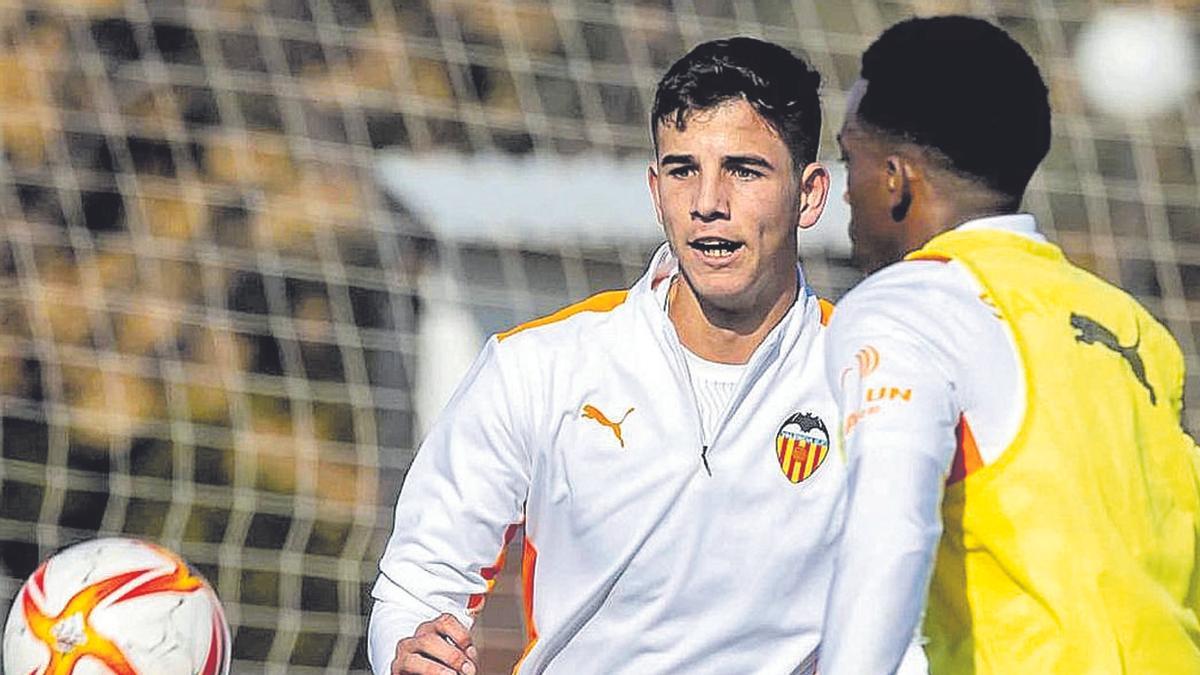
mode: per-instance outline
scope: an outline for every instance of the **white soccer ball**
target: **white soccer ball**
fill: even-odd
[[[104,538],[78,544],[61,551],[40,566],[21,588],[11,608],[3,635],[3,671],[17,675],[227,675],[230,665],[230,632],[219,601],[209,585],[174,553],[156,545],[132,539]]]
[[[1147,119],[1159,115],[1187,101],[1196,86],[1196,73],[1199,65],[1191,27],[1185,19],[1165,8],[1123,6],[1107,8],[1098,13],[1082,31],[1076,44],[1075,61],[1081,87],[1089,102],[1103,113],[1128,120]]]

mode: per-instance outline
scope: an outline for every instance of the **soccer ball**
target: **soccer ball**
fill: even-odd
[[[1146,6],[1117,6],[1101,10],[1081,32],[1076,47],[1075,60],[1082,90],[1092,105],[1106,114],[1129,120],[1143,120],[1153,118],[1187,102],[1196,84],[1200,59],[1195,46],[1192,27],[1184,17],[1167,9],[1148,5]]]
[[[22,587],[13,604],[3,633],[3,671],[17,675],[227,675],[230,665],[230,634],[220,602],[208,584],[172,552],[148,542],[121,538],[101,538],[63,549],[40,566]]]

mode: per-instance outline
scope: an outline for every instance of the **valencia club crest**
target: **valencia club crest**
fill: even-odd
[[[803,412],[791,415],[781,426],[776,437],[776,451],[781,470],[791,483],[799,483],[813,474],[825,460],[828,454],[830,444],[828,431],[823,421],[814,414]]]

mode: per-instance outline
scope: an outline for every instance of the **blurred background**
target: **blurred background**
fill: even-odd
[[[362,673],[369,591],[391,522],[391,507],[422,433],[487,335],[601,290],[626,286],[639,275],[659,236],[643,183],[650,145],[646,119],[657,76],[697,41],[734,34],[762,36],[805,54],[822,73],[826,124],[821,156],[842,176],[833,139],[861,52],[886,25],[915,14],[963,12],[995,20],[1032,51],[1053,91],[1054,144],[1025,201],[1048,235],[1077,262],[1134,293],[1170,328],[1188,354],[1189,431],[1200,432],[1200,108],[1195,90],[1197,2],[1124,3],[979,0],[491,0],[0,0],[0,611],[39,562],[63,546],[102,534],[149,538],[179,551],[215,584],[234,628],[234,673]],[[800,247],[811,284],[834,300],[859,279],[849,267],[844,205],[838,200]],[[478,623],[486,673],[506,672],[523,647],[515,556]]]

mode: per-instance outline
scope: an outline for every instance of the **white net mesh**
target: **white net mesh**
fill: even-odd
[[[804,52],[825,77],[824,159],[832,160],[844,92],[857,75],[858,55],[886,25],[915,13],[963,11],[995,19],[1033,51],[1052,87],[1056,114],[1054,146],[1026,201],[1048,232],[1074,259],[1134,292],[1173,331],[1189,357],[1189,430],[1200,431],[1200,195],[1197,190],[1200,114],[1196,99],[1151,124],[1118,122],[1097,117],[1081,103],[1070,58],[1073,41],[1096,7],[1090,2],[760,0],[734,3],[710,1],[187,0],[0,1],[0,411],[0,588],[7,603],[18,580],[59,547],[99,534],[139,535],[177,549],[216,585],[235,631],[234,672],[344,672],[365,670],[364,630],[369,588],[390,523],[390,510],[417,440],[416,402],[425,390],[452,384],[458,355],[431,355],[447,334],[495,331],[637,277],[655,241],[651,222],[645,240],[526,242],[501,226],[470,240],[441,236],[378,185],[380,153],[458,152],[549,157],[586,151],[613,158],[648,157],[646,122],[653,83],[666,67],[697,41],[735,33],[759,35]],[[502,581],[481,622],[486,672],[504,672],[523,646],[513,585]],[[809,281],[834,299],[857,279],[840,255],[805,250]],[[1195,29],[1195,4],[1176,3]]]

